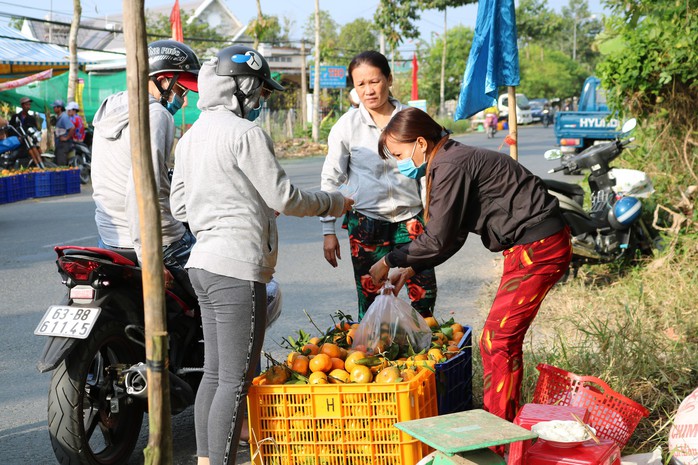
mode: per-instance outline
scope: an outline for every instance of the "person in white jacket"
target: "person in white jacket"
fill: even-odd
[[[350,250],[358,299],[358,316],[361,320],[378,293],[381,287],[373,284],[369,271],[372,265],[399,245],[409,243],[423,231],[422,203],[419,181],[401,175],[393,158],[382,159],[377,152],[378,140],[382,130],[396,113],[406,107],[390,96],[392,76],[387,58],[377,51],[365,51],[355,56],[350,63],[348,71],[360,101],[358,111],[347,111],[331,129],[328,139],[328,153],[322,169],[321,190],[331,192],[339,189],[352,194],[355,201],[355,208],[345,216],[342,226],[349,234]],[[411,278],[406,285],[412,305],[423,317],[432,316],[436,299],[437,286],[434,268],[428,268]],[[324,258],[336,268],[341,255],[335,228],[336,217],[324,217],[322,221],[324,240],[323,246]]]
[[[173,217],[170,206],[170,181],[168,173],[168,164],[173,146],[175,126],[173,116],[181,108],[188,91],[198,92],[197,76],[200,65],[198,58],[191,48],[173,40],[160,40],[148,44],[149,62],[149,108],[151,153],[160,210],[164,262],[166,267],[185,288],[189,288],[184,266],[194,240],[193,235],[187,231],[185,225]],[[132,166],[127,92],[120,92],[106,98],[100,106],[93,121],[94,129],[91,168],[93,196],[96,206],[95,219],[99,236],[99,246],[113,250],[138,260],[141,256],[140,222]],[[172,278],[166,274],[166,281]]]
[[[282,91],[283,87],[272,79],[267,61],[255,50],[245,46],[235,45],[221,50],[214,58],[203,64],[199,76],[199,118],[179,142],[176,149],[171,201],[175,218],[188,223],[197,240],[186,266],[201,307],[205,348],[204,375],[198,390],[195,405],[195,420],[198,464],[234,464],[243,420],[246,394],[255,372],[264,340],[266,311],[265,284],[271,280],[277,258],[277,236],[276,213],[297,216],[340,216],[350,209],[353,201],[336,192],[306,192],[293,185],[276,159],[270,137],[254,121],[264,101],[274,90]]]

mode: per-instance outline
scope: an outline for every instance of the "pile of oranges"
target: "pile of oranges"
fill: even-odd
[[[401,353],[399,358],[391,357],[385,347],[375,347],[369,348],[359,345],[352,346],[354,336],[360,324],[341,320],[321,337],[310,337],[300,330],[298,340],[289,337],[285,340],[292,349],[283,363],[274,361],[272,366],[252,381],[255,385],[302,384],[380,383],[408,382],[415,377],[418,369],[434,369],[435,364],[444,362],[458,354],[460,350],[458,345],[465,333],[463,326],[450,320],[441,324],[432,317],[425,319],[432,331],[432,346],[428,351],[404,357],[405,350],[390,351],[394,354]]]

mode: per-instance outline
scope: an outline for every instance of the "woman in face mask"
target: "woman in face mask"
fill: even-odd
[[[442,264],[461,248],[470,232],[481,236],[482,244],[493,252],[504,252],[504,269],[500,286],[481,334],[480,347],[484,372],[484,409],[512,422],[518,410],[523,369],[522,348],[525,334],[547,293],[568,268],[571,256],[569,228],[564,224],[556,198],[548,194],[541,180],[507,155],[484,149],[464,145],[449,139],[448,132],[422,110],[410,107],[397,114],[382,132],[377,149],[383,158],[395,158],[405,176],[426,176],[427,183],[425,218],[428,222],[424,232],[410,244],[394,250],[371,267],[370,273],[376,286],[386,280],[390,267],[400,267],[391,277],[398,291],[416,272]]]
[[[369,275],[369,266],[399,245],[407,244],[423,231],[422,206],[419,181],[401,175],[395,158],[382,159],[376,151],[379,135],[390,120],[406,107],[391,96],[392,74],[386,57],[376,51],[365,51],[354,57],[349,66],[348,71],[360,102],[358,111],[349,111],[340,118],[331,130],[328,139],[328,153],[321,173],[321,189],[330,192],[338,190],[349,193],[355,201],[354,209],[345,216],[342,227],[348,231],[351,257],[358,298],[358,315],[360,320],[381,289],[373,284]],[[433,268],[425,268],[407,281],[408,294],[414,308],[425,317],[432,316],[436,299],[437,285]],[[325,259],[336,268],[342,253],[336,233],[336,217],[322,218],[324,240],[323,248]]]
[[[175,217],[188,223],[197,240],[186,266],[201,307],[205,356],[204,375],[198,390],[195,405],[195,421],[198,464],[234,464],[244,416],[247,392],[258,363],[264,339],[267,301],[265,284],[272,279],[278,251],[276,212],[294,216],[343,215],[354,203],[337,192],[307,192],[294,187],[275,157],[271,138],[256,124],[249,121],[257,117],[263,98],[283,87],[271,78],[268,63],[258,52],[248,47],[238,45],[225,48],[201,67],[199,74],[199,118],[180,140],[175,151],[175,165],[170,199]]]

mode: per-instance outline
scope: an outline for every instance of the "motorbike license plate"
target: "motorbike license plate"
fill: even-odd
[[[81,339],[85,339],[89,335],[94,324],[101,311],[101,308],[95,307],[54,306],[49,307],[44,316],[34,331],[34,335],[45,336],[56,336]]]

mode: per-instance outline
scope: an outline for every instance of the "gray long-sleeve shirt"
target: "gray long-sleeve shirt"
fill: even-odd
[[[245,280],[269,283],[276,265],[278,240],[275,211],[294,216],[327,215],[341,215],[345,199],[340,193],[309,192],[298,189],[292,184],[275,156],[271,139],[259,126],[240,117],[239,104],[234,96],[237,86],[232,77],[215,75],[215,64],[207,63],[202,66],[199,76],[199,107],[202,111],[199,118],[177,145],[171,197],[175,217],[188,223],[197,240],[186,267],[203,269],[212,273]],[[249,94],[250,88],[244,87],[242,91]],[[243,85],[248,83],[243,78],[238,79]],[[255,81],[250,84],[252,89],[259,83]]]
[[[95,129],[93,138],[91,171],[94,201],[96,205],[95,219],[99,235],[104,243],[113,247],[134,248],[140,257],[141,243],[138,210],[131,160],[130,134],[128,116],[128,96],[126,92],[120,92],[109,97],[102,103],[95,116],[93,123]],[[174,123],[172,115],[156,100],[150,95],[149,105],[151,153],[160,210],[163,247],[180,239],[185,233],[185,226],[172,216],[169,200],[170,186],[167,164],[172,149],[174,138]]]

